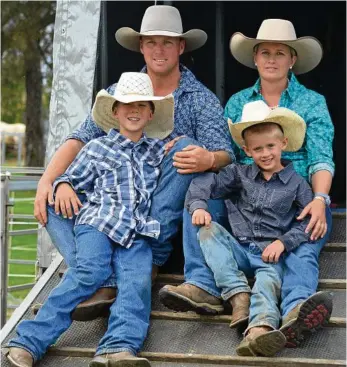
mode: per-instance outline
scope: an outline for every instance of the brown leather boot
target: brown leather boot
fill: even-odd
[[[93,358],[88,367],[150,367],[149,361],[145,358],[140,358],[135,356],[128,352],[118,352],[120,353],[105,354],[99,355]]]
[[[248,322],[250,302],[250,294],[246,292],[243,292],[236,294],[229,299],[229,303],[231,304],[232,308],[232,320],[229,326],[233,328],[237,326],[245,325],[246,326]]]
[[[102,316],[107,317],[111,306],[116,298],[117,291],[115,288],[107,287],[103,287],[98,290],[92,297],[85,301],[80,303],[72,313],[72,320],[81,321],[90,321]]]
[[[32,367],[33,365],[33,359],[30,353],[28,352],[24,349],[15,347],[11,347],[5,354],[10,363],[12,367]]]
[[[80,303],[72,313],[72,320],[79,321],[88,321],[93,320],[99,317],[108,317],[110,308],[116,298],[117,292],[116,288],[107,287],[103,287],[98,290],[92,297],[85,301]],[[36,315],[42,306],[42,303],[35,303],[31,308],[34,314]]]
[[[213,315],[221,313],[224,309],[221,300],[198,287],[190,284],[185,283],[179,286],[165,285],[159,292],[160,301],[167,307],[176,311],[182,312],[193,311],[199,314],[206,315]]]
[[[255,327],[251,329],[250,328],[249,332],[236,349],[237,355],[242,356],[265,356],[269,357],[274,355],[282,349],[284,348],[286,341],[285,336],[278,330],[273,330],[268,327]]]
[[[325,291],[321,291],[314,294],[301,303],[296,306],[283,318],[280,330],[285,336],[287,341],[286,347],[293,348],[297,347],[309,334],[309,332],[313,333],[321,328],[328,323],[333,309],[333,298],[331,293]]]

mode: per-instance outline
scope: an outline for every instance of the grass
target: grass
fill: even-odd
[[[22,260],[29,260],[36,261],[37,255],[37,234],[31,234],[33,235],[9,236],[9,259]],[[17,264],[9,264],[9,269],[8,286],[20,285],[35,282],[35,265]],[[33,204],[36,191],[17,191],[10,193],[10,197],[15,199],[15,205],[10,211],[14,214],[33,214]],[[8,304],[15,305],[19,305],[30,291],[30,289],[26,289],[24,290],[8,292]],[[12,219],[11,222],[27,222],[28,224],[10,224],[10,230],[32,229],[37,228],[37,224],[35,221],[24,219]],[[8,311],[8,316],[12,313],[13,309]],[[21,199],[25,199],[25,201],[21,201]]]

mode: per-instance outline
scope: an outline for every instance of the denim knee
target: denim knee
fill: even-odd
[[[202,147],[202,144],[197,141],[197,140],[187,137],[183,137],[177,141],[170,152],[176,152],[181,151],[181,150],[189,145],[194,145]]]
[[[218,237],[222,235],[226,235],[230,236],[230,233],[223,227],[219,224],[215,222],[212,221],[209,227],[204,226],[199,229],[198,233],[198,237],[199,241],[203,242],[208,241],[212,238],[214,237]]]

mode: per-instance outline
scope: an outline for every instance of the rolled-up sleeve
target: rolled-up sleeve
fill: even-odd
[[[87,117],[85,121],[79,127],[66,137],[65,141],[69,139],[73,139],[81,141],[85,144],[86,144],[93,139],[98,138],[105,135],[106,134],[96,123],[92,117],[92,116],[91,112]],[[105,90],[110,94],[113,94],[116,86],[116,84],[114,84],[109,87]]]
[[[308,157],[308,167],[309,179],[311,182],[312,175],[321,170],[327,170],[334,176],[335,166],[333,160],[333,152],[332,147],[334,135],[334,128],[328,109],[325,99],[322,95],[315,94],[315,102],[310,104],[312,107],[308,113],[306,120],[307,125],[306,140],[306,146]]]

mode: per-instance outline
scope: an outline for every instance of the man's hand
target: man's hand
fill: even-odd
[[[275,240],[275,241],[268,245],[264,250],[262,254],[262,260],[265,262],[274,263],[278,263],[280,256],[283,252],[285,249],[284,244],[279,240]]]
[[[69,183],[60,183],[57,187],[56,191],[55,206],[55,210],[56,214],[62,214],[64,218],[72,219],[73,215],[77,215],[79,212],[79,208],[83,206],[77,195]]]
[[[201,226],[205,225],[208,229],[209,228],[211,221],[211,216],[208,212],[203,209],[198,209],[196,210],[195,210],[192,216],[192,224],[196,226]]]
[[[325,211],[326,207],[324,202],[318,199],[314,199],[305,207],[301,213],[297,218],[297,220],[301,220],[307,216],[305,215],[311,215],[311,218],[305,230],[305,233],[309,233],[312,229],[310,240],[314,241],[320,238],[323,238],[327,231],[327,225]]]
[[[215,162],[215,157],[213,153],[201,147],[193,145],[189,145],[180,152],[175,153],[173,159],[174,161],[173,166],[179,169],[176,171],[181,174],[187,174],[207,171],[212,168]]]
[[[166,156],[170,151],[176,142],[180,139],[186,136],[183,136],[185,135],[181,136],[180,136],[173,139],[166,144],[165,145],[164,147],[165,153]]]
[[[47,180],[42,177],[38,184],[36,195],[34,203],[34,215],[41,225],[45,226],[47,222],[47,215],[46,206],[48,201],[49,205],[54,205],[52,182],[49,180]]]

